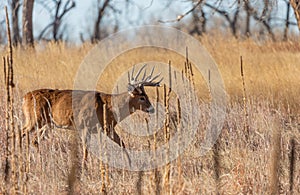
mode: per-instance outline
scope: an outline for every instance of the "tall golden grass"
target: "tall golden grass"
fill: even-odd
[[[291,160],[291,150],[290,143],[293,139],[293,151],[299,151],[299,126],[300,104],[299,100],[300,92],[300,44],[292,41],[280,42],[267,41],[263,42],[257,42],[251,39],[239,40],[229,37],[218,37],[204,36],[199,40],[217,63],[225,84],[226,91],[230,99],[228,103],[225,123],[218,141],[217,154],[217,165],[214,166],[216,151],[212,150],[202,157],[195,156],[200,147],[201,135],[196,136],[195,141],[180,157],[179,161],[169,162],[168,167],[168,181],[171,193],[182,194],[230,194],[235,193],[252,194],[289,193],[292,188],[294,193],[300,192],[300,169],[299,164],[295,159],[299,158],[299,154],[294,152]],[[63,43],[48,43],[35,46],[37,51],[14,49],[14,71],[16,88],[15,99],[16,123],[22,125],[22,115],[20,111],[21,99],[24,94],[32,89],[47,88],[71,89],[79,66],[85,56],[94,45],[86,44],[79,46],[69,46]],[[48,134],[48,139],[41,142],[39,154],[34,148],[30,148],[30,173],[27,181],[27,192],[32,193],[65,193],[69,190],[68,177],[72,153],[70,145],[74,139],[70,132],[53,129]],[[162,182],[165,168],[161,167],[153,171],[145,171],[141,173],[111,168],[106,173],[108,184],[104,190],[110,194],[145,193],[154,193],[160,191],[164,191]],[[172,62],[172,66],[184,68],[185,58],[163,49],[151,48],[144,48],[129,51],[114,59],[107,70],[107,74],[100,78],[96,90],[109,92],[115,80],[114,75],[120,73],[133,64],[149,61]],[[103,187],[102,167],[99,159],[89,156],[86,163],[87,169],[81,177],[80,182],[73,184],[74,192],[87,193],[98,193]],[[195,72],[194,77],[197,94],[201,99],[200,109],[203,111],[199,129],[200,134],[209,117],[209,91],[200,73]],[[161,138],[154,136],[155,140],[147,138],[126,135],[123,141],[131,148],[135,142],[147,144],[148,139],[151,147]],[[249,129],[249,138],[245,140],[244,131],[243,88],[246,88]],[[243,56],[243,65],[245,84],[243,86],[240,71],[240,56]],[[4,121],[3,116],[0,120],[1,136],[1,145],[5,136],[4,129]],[[4,115],[4,104],[0,104],[1,117]],[[4,91],[0,90],[0,96],[4,103]],[[0,173],[0,183],[4,185],[3,177]],[[149,90],[150,96],[155,97],[155,92]],[[1,153],[1,162],[5,158]],[[218,173],[216,179],[215,166]],[[0,84],[4,86],[2,78]],[[0,77],[4,77],[2,71]],[[179,131],[187,131],[185,128]]]
[[[300,68],[299,64],[300,52],[300,44],[297,42],[274,42],[270,41],[260,42],[256,42],[250,39],[240,41],[233,38],[212,37],[206,36],[200,39],[201,43],[211,55],[217,64],[224,80],[227,92],[231,99],[238,100],[243,94],[240,72],[240,56],[243,56],[245,77],[245,82],[247,86],[247,91],[251,97],[262,98],[267,98],[271,101],[279,101],[286,106],[288,105],[296,111],[298,100],[298,95],[300,91],[298,84],[300,80],[299,76]],[[48,87],[63,89],[64,88],[72,88],[75,76],[79,66],[87,53],[94,47],[90,44],[85,44],[79,47],[71,46],[65,44],[46,43],[37,46],[36,51],[16,49],[14,58],[15,64],[15,68],[16,84],[21,94],[33,89]],[[104,91],[109,90],[115,82],[111,82],[107,79],[114,81],[113,73],[122,72],[128,66],[145,61],[154,61],[167,62],[171,60],[175,66],[183,66],[185,58],[163,49],[151,48],[145,48],[143,49],[131,50],[125,53],[113,60],[106,76],[101,78],[107,82],[99,82],[97,89]],[[200,74],[195,74],[199,89],[203,89],[202,95],[207,95],[207,85],[200,83],[203,81]]]

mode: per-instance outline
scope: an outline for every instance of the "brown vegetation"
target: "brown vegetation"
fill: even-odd
[[[231,38],[224,39],[219,36],[210,37],[204,36],[200,40],[217,63],[225,84],[226,90],[230,99],[227,106],[225,123],[218,141],[218,147],[210,151],[204,156],[197,156],[205,126],[209,120],[210,107],[209,102],[209,91],[200,73],[195,71],[194,78],[198,96],[200,100],[201,119],[198,132],[193,143],[178,159],[168,164],[168,186],[174,194],[213,194],[217,192],[221,194],[241,193],[246,194],[268,194],[278,192],[284,194],[292,192],[297,195],[300,191],[299,140],[299,120],[300,46],[298,42],[274,42],[270,41],[258,42],[249,39],[241,41]],[[84,45],[80,48],[67,46],[63,44],[36,45],[37,52],[16,50],[14,57],[16,90],[15,97],[15,113],[16,123],[22,125],[22,115],[19,111],[23,94],[34,89],[47,88],[71,89],[77,68],[92,45]],[[48,136],[48,140],[40,145],[40,153],[30,147],[29,153],[31,165],[26,184],[30,193],[65,193],[68,188],[67,179],[70,171],[71,141],[74,135],[55,127]],[[153,171],[133,172],[111,167],[107,175],[109,182],[106,191],[111,194],[124,194],[141,192],[146,194],[162,191],[162,185],[164,166]],[[123,72],[127,67],[140,62],[154,61],[165,62],[172,61],[172,66],[183,69],[185,58],[163,49],[151,48],[145,48],[128,51],[111,62],[106,74],[99,79],[97,90],[107,92],[111,91],[115,81],[113,75]],[[87,171],[82,175],[79,183],[75,185],[75,192],[86,193],[99,193],[103,179],[100,174],[100,160],[93,156],[89,156],[87,160]],[[154,137],[129,135],[121,131],[117,132],[129,148],[154,148],[158,134]],[[249,137],[245,139],[245,130],[244,104],[246,104],[249,129]],[[243,56],[244,86],[240,73],[240,56]],[[145,89],[151,102],[156,93],[150,89]],[[1,141],[5,135],[3,117],[0,120],[1,128]],[[247,102],[243,102],[243,88],[246,88]],[[1,186],[5,186],[1,173]],[[0,111],[4,116],[2,103]],[[139,119],[133,114],[134,121]],[[5,96],[1,90],[1,97]],[[180,131],[188,131],[187,128]],[[25,161],[25,157],[19,157]]]

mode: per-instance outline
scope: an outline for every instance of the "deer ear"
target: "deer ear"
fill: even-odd
[[[132,98],[133,97],[134,97],[135,94],[134,93],[135,89],[134,86],[130,85],[128,85],[128,92]]]

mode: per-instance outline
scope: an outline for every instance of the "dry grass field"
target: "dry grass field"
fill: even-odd
[[[169,192],[175,194],[300,194],[300,60],[300,45],[299,41],[274,42],[270,41],[258,42],[251,40],[237,40],[233,38],[227,38],[204,36],[200,40],[217,64],[225,84],[228,101],[226,108],[226,117],[224,125],[215,147],[204,156],[197,156],[202,129],[207,123],[210,105],[209,91],[199,72],[194,75],[195,85],[197,95],[200,100],[201,120],[196,138],[186,151],[178,158],[170,163],[170,192],[164,180],[166,167],[160,167],[154,170],[146,171],[131,171],[108,167],[106,171],[106,193],[111,194],[165,194]],[[14,77],[16,86],[14,97],[15,103],[14,107],[15,113],[16,129],[21,129],[23,118],[21,107],[22,96],[28,91],[43,88],[72,89],[78,68],[82,61],[93,45],[85,44],[79,47],[60,44],[50,43],[36,46],[36,51],[14,49]],[[17,177],[20,195],[25,188],[28,194],[68,194],[68,179],[72,162],[72,140],[75,135],[65,130],[55,128],[49,131],[47,138],[41,141],[39,152],[32,145],[29,149],[30,163],[30,169],[25,180],[23,166],[25,159],[25,151],[17,152],[18,158],[17,168],[19,167]],[[180,69],[184,68],[185,58],[166,51],[162,49],[144,48],[126,52],[112,61],[106,74],[98,81],[97,90],[109,93],[115,81],[114,75],[134,64],[149,61],[167,62],[171,60],[173,65]],[[74,189],[76,194],[100,194],[102,183],[100,160],[92,155],[87,158],[87,168],[80,176],[80,180],[76,181]],[[13,185],[4,181],[5,148],[5,94],[2,70],[1,72],[0,111],[1,115],[0,122],[1,133],[0,138],[0,168],[0,194],[8,191]],[[136,137],[120,133],[127,147],[136,147],[135,142],[139,142],[141,147],[153,147],[153,137]],[[243,103],[243,87],[240,66],[240,56],[244,57],[243,61],[246,96],[246,109]],[[149,89],[151,100],[155,97],[155,92]],[[5,55],[5,51],[1,51],[1,56]],[[245,120],[245,108],[248,115]],[[82,155],[80,150],[78,157]]]

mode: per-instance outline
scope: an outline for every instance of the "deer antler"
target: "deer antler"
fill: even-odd
[[[130,77],[130,73],[128,71],[128,79],[129,85],[133,86],[134,87],[154,86],[160,86],[160,82],[164,79],[162,78],[158,81],[154,81],[162,74],[160,73],[156,75],[157,76],[152,77],[154,70],[154,66],[152,69],[150,74],[146,77],[147,70],[146,66],[148,65],[146,64],[144,64],[138,71],[135,77],[134,75],[133,77],[134,73],[135,66],[134,66]],[[138,78],[143,70],[144,70],[144,73],[141,81],[138,81]]]

